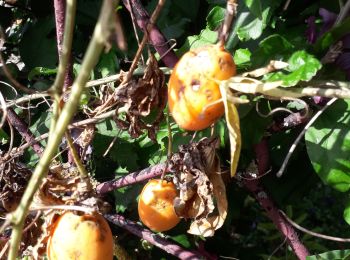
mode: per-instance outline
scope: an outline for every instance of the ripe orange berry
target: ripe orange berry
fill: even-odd
[[[66,212],[58,218],[58,219],[55,223],[47,244],[47,255],[49,260],[102,260],[113,260],[113,248],[114,246],[112,234],[109,226],[106,220],[99,214],[91,214],[77,215],[71,212]]]
[[[188,130],[201,130],[206,128],[212,124],[224,114],[224,106],[222,102],[214,103],[221,99],[221,95],[218,81],[228,79],[236,74],[236,67],[232,55],[219,45],[210,45],[197,49],[191,50],[184,54],[176,65],[170,77],[168,88],[168,95],[169,107],[173,117],[177,124],[182,128]]]
[[[144,225],[154,231],[160,232],[169,230],[174,227],[179,223],[180,219],[175,212],[173,201],[177,195],[177,191],[173,183],[158,179],[153,179],[148,182],[144,187],[140,195],[138,203],[138,212],[140,219]]]

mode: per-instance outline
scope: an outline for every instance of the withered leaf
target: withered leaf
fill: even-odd
[[[231,156],[230,164],[231,162],[231,177],[233,177],[236,173],[237,168],[241,150],[241,143],[240,122],[239,115],[236,106],[233,102],[229,97],[230,93],[228,88],[222,85],[221,84],[220,89],[225,109],[225,116],[229,133]]]
[[[174,202],[174,207],[177,214],[181,217],[193,220],[188,232],[192,234],[207,236],[212,236],[217,228],[222,226],[227,214],[227,203],[225,186],[221,176],[219,159],[216,154],[216,150],[219,145],[219,138],[204,138],[198,142],[179,147],[179,152],[173,155],[169,164],[171,171],[175,172],[174,182],[179,190],[179,195]]]
[[[164,116],[163,111],[166,105],[167,90],[165,86],[165,77],[163,73],[159,68],[156,60],[152,53],[150,55],[143,77],[138,79],[132,79],[128,82],[117,89],[114,97],[116,105],[116,111],[120,110],[125,112],[125,118],[123,119],[117,116],[115,119],[118,127],[124,130],[128,130],[129,134],[134,138],[136,138],[143,134],[144,130],[146,130],[150,138],[156,143],[155,133],[158,129],[160,123]],[[154,110],[158,111],[152,123],[147,123],[145,119]]]

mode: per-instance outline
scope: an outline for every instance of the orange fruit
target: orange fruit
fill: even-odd
[[[113,240],[112,233],[108,224],[104,217],[97,213],[90,215],[91,214],[78,215],[71,212],[67,212],[62,214],[55,223],[48,240],[47,247],[47,255],[49,260],[113,260],[113,249],[114,245]]]
[[[224,114],[224,106],[222,102],[218,102],[221,98],[219,85],[219,81],[228,79],[236,74],[236,67],[232,55],[219,45],[210,45],[189,51],[183,55],[174,68],[169,80],[168,87],[168,99],[170,111],[177,124],[182,128],[188,130],[201,130],[206,128],[212,124]]]
[[[159,232],[165,231],[169,230],[174,227],[179,223],[180,219],[175,212],[173,201],[177,195],[177,191],[173,183],[158,179],[153,179],[148,182],[144,187],[140,195],[138,203],[138,212],[140,219],[144,225],[154,231]]]

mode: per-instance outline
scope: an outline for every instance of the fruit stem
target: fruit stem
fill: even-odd
[[[114,1],[106,0],[103,3],[99,19],[96,25],[92,39],[89,44],[85,57],[83,61],[81,71],[73,84],[71,94],[67,102],[64,106],[50,137],[46,148],[37,166],[34,171],[18,207],[14,212],[7,215],[7,218],[11,220],[13,227],[10,243],[9,260],[15,260],[17,256],[19,245],[21,240],[24,221],[35,193],[38,189],[43,179],[46,175],[51,161],[54,156],[63,135],[77,108],[81,94],[89,78],[90,73],[95,66],[109,36],[111,20],[114,9]],[[74,14],[73,10],[75,10],[76,2],[75,0],[67,0],[67,21],[71,21],[68,17],[69,16]],[[62,69],[60,73],[65,73]]]

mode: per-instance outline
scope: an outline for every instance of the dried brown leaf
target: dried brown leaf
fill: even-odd
[[[188,232],[192,234],[207,236],[212,236],[217,228],[222,226],[227,214],[227,203],[225,186],[221,176],[220,165],[219,159],[216,154],[216,150],[219,144],[219,139],[215,138],[205,138],[196,143],[180,146],[178,153],[173,155],[170,161],[170,169],[175,173],[174,182],[179,190],[179,195],[175,200],[174,207],[178,216],[188,219],[192,219],[193,221]]]
[[[157,61],[154,56],[150,54],[143,77],[138,79],[133,79],[118,88],[115,95],[116,111],[120,110],[125,112],[125,119],[119,116],[115,118],[118,127],[124,130],[128,130],[129,134],[134,138],[136,138],[142,134],[146,130],[150,138],[156,142],[155,133],[158,128],[160,123],[164,116],[163,111],[166,105],[167,90],[165,87],[165,76],[158,66]],[[147,123],[145,119],[154,110],[158,110],[152,123]]]

